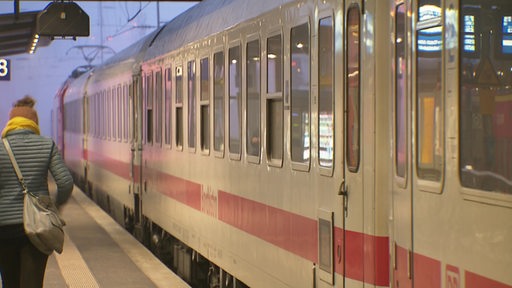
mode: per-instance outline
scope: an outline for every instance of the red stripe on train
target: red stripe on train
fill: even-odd
[[[438,288],[442,287],[442,265],[440,261],[414,252],[413,258],[414,264],[414,288]],[[465,271],[465,288],[480,288],[484,287],[501,288],[512,288],[511,286],[474,273],[469,271]],[[461,287],[460,269],[457,267],[447,264],[446,267],[445,287]],[[397,265],[396,269],[394,270],[395,286],[406,287],[411,287],[411,280],[408,278],[406,265]],[[405,263],[407,250],[402,247],[397,247],[397,263]],[[401,282],[398,286],[396,282]]]
[[[289,251],[313,262],[317,263],[317,221],[254,201],[221,191],[218,192],[218,219],[248,233]]]
[[[468,288],[479,288],[483,287],[496,288],[512,288],[512,285],[507,285],[496,281],[476,274],[468,271],[466,271],[465,274],[465,287]]]
[[[290,252],[309,260],[314,263],[318,263],[318,224],[317,220],[309,218],[222,191],[218,192],[218,210],[219,220],[275,245]],[[345,276],[352,279],[380,286],[387,286],[389,282],[388,237],[379,237],[346,230],[343,236],[343,229],[335,227],[334,236],[335,269],[336,273],[343,275],[342,251],[338,250],[338,246],[342,243],[345,235],[346,239],[345,258],[346,256]]]
[[[309,218],[225,192],[218,191],[218,219],[241,230],[315,263],[318,263],[318,247],[317,220]],[[369,235],[351,231],[345,231],[346,243],[345,255],[346,259],[346,270],[343,271],[342,255],[335,255],[334,268],[337,273],[352,279],[380,286],[387,286],[389,282],[388,269],[388,238]],[[146,168],[148,175],[152,175],[151,182],[159,192],[196,210],[201,211],[201,185],[196,183],[151,169]],[[129,164],[97,153],[89,152],[89,160],[94,163],[129,181]],[[335,227],[334,232],[335,254],[338,250],[337,245],[343,243],[343,229]],[[137,172],[140,167],[136,167]]]

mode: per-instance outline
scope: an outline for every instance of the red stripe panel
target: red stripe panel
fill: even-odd
[[[344,275],[348,278],[379,286],[389,286],[389,254],[388,237],[380,237],[371,235],[367,235],[357,232],[345,230],[346,241],[345,254],[346,261],[345,271],[343,271],[343,263],[338,255],[335,255],[335,269],[336,273]],[[338,253],[337,245],[343,241],[343,229],[335,227],[335,254]]]
[[[414,254],[414,288],[437,288],[441,287],[441,265],[440,261],[434,259],[420,254]]]
[[[87,149],[83,149],[82,153],[82,157],[86,162],[88,159],[88,151]]]
[[[403,247],[397,246],[395,250],[396,256],[396,268],[393,270],[394,276],[395,285],[391,285],[394,287],[407,288],[412,288],[412,281],[409,277],[409,266],[408,255],[409,251]]]
[[[218,216],[220,220],[237,228],[309,260],[317,264],[317,221],[260,203],[221,191],[218,191]]]
[[[220,220],[237,228],[311,261],[318,264],[318,248],[317,221],[295,214],[221,191],[218,193],[218,214]],[[346,264],[346,277],[380,286],[385,286],[389,284],[388,237],[377,237],[351,231],[346,231],[346,246],[345,250]],[[343,229],[335,227],[334,234],[335,272],[344,275],[342,257],[338,254],[338,247],[343,241]]]
[[[125,179],[130,179],[130,167],[129,163],[118,160],[90,150],[88,150],[87,154],[89,158],[88,160],[93,163]]]
[[[363,249],[363,234],[357,232],[345,230],[345,235],[346,239],[345,244],[345,276],[352,279],[360,281],[364,281],[364,273],[363,266],[364,268],[363,257],[364,254]],[[337,233],[335,233],[335,237],[341,237],[343,240],[343,230],[336,227]],[[336,272],[342,275],[344,274],[342,270],[338,270],[341,265],[338,265]]]
[[[389,237],[379,237],[377,236],[364,234],[363,238],[364,242],[364,282],[380,286],[389,286]]]
[[[512,288],[512,286],[502,283],[496,281],[479,275],[473,273],[466,270],[465,275],[465,287],[468,288]]]
[[[158,178],[157,188],[159,192],[195,209],[201,211],[201,185],[184,179],[167,174],[163,173],[158,173]],[[148,171],[149,169],[145,170]]]

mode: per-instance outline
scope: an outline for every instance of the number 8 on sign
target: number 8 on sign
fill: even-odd
[[[0,59],[0,80],[10,80],[10,71],[9,67],[10,61],[6,59]]]

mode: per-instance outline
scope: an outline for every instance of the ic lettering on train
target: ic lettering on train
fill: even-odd
[[[202,184],[201,191],[201,211],[206,214],[212,217],[217,218],[218,216],[218,194],[217,190],[212,188],[211,186],[203,185]]]

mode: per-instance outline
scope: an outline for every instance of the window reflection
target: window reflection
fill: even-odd
[[[261,83],[260,70],[261,72],[260,55],[260,40],[254,40],[247,43],[246,49],[247,51],[246,73],[247,105],[247,131],[246,135],[247,151],[247,155],[260,156],[261,135],[260,134],[260,112],[261,108],[260,97],[261,91],[260,87]]]
[[[406,133],[406,82],[406,51],[405,47],[406,39],[406,24],[405,4],[402,4],[397,7],[396,20],[396,36],[395,43],[396,51],[395,62],[396,92],[395,113],[396,117],[395,121],[395,160],[397,177],[405,177],[407,164]]]
[[[347,93],[347,142],[346,155],[348,168],[352,172],[357,172],[359,166],[360,156],[360,72],[360,12],[359,7],[355,6],[348,11],[347,38],[347,73],[346,77]]]
[[[465,28],[460,38],[460,46],[463,52],[468,52],[472,49],[471,42],[472,37],[479,37],[480,45],[477,45],[473,54],[462,53],[460,68],[460,172],[462,184],[467,187],[484,190],[512,194],[512,40],[512,3],[506,0],[498,1],[493,1],[491,6],[487,1],[474,1],[462,0],[461,5],[462,16],[460,25]]]
[[[310,156],[310,130],[309,126],[310,120],[310,110],[309,106],[310,98],[310,65],[309,24],[306,23],[291,29],[291,37],[290,41],[291,57],[290,67],[291,77],[291,155],[292,161],[302,163],[308,163]]]
[[[327,17],[320,20],[318,36],[318,43],[319,49],[318,54],[319,96],[319,141],[319,152],[320,166],[327,167],[333,167],[334,143],[334,126],[333,103],[333,44],[333,21],[332,17]]]
[[[417,141],[416,146],[417,169],[418,177],[426,180],[439,182],[442,178],[444,162],[444,129],[442,81],[442,55],[441,51],[443,46],[441,21],[442,13],[439,0],[421,0],[419,7],[419,21],[433,20],[434,21],[424,22],[421,29],[417,30],[417,47],[416,101],[417,105],[416,118]]]

